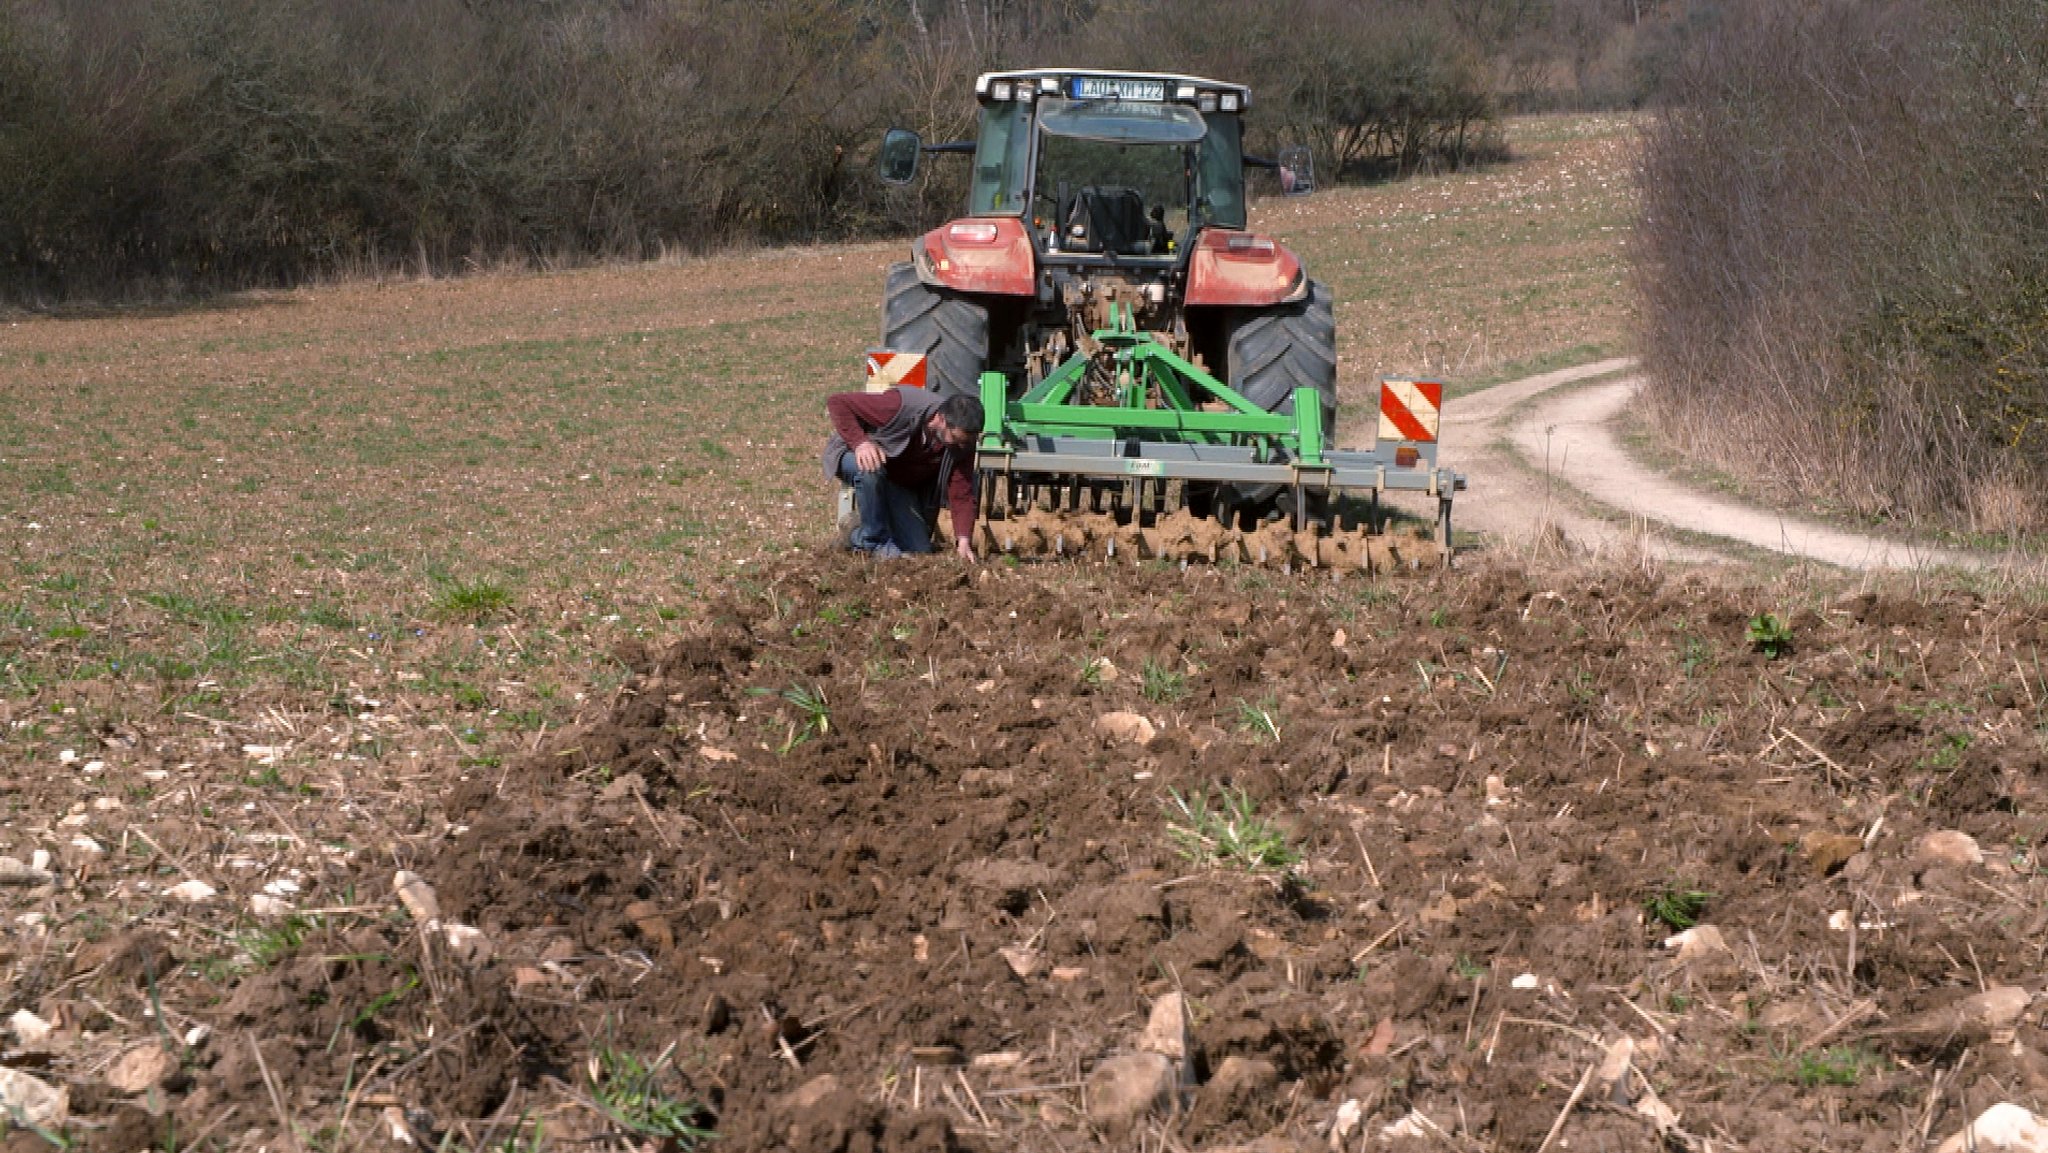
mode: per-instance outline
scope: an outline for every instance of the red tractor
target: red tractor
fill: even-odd
[[[967,214],[916,239],[911,260],[891,265],[887,274],[880,344],[886,349],[924,354],[928,388],[979,395],[981,373],[999,370],[1019,395],[1089,346],[1092,333],[1121,326],[1142,331],[1268,412],[1291,413],[1296,389],[1312,388],[1321,400],[1323,429],[1334,430],[1337,409],[1335,331],[1330,294],[1286,247],[1247,229],[1246,168],[1276,169],[1283,194],[1304,194],[1313,185],[1305,149],[1292,149],[1280,162],[1247,156],[1242,148],[1242,121],[1252,97],[1243,86],[1181,75],[1053,69],[984,74],[976,82],[981,128],[973,142],[929,144],[902,128],[888,132],[879,157],[882,179],[899,185],[914,179],[922,152],[972,154]]]

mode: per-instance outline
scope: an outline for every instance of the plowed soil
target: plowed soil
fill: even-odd
[[[1535,1150],[1607,1046],[1632,1037],[1639,1081],[1678,1115],[1670,1134],[1609,1096],[1582,1096],[1553,1148],[1913,1149],[1996,1099],[2041,1105],[2048,1090],[2038,1007],[1987,1027],[1943,1010],[1989,986],[2042,992],[2044,795],[2043,611],[1950,593],[1922,602],[1842,589],[1761,590],[1619,570],[1529,571],[1506,563],[1390,580],[1167,566],[886,564],[818,554],[724,597],[676,644],[621,652],[636,673],[586,721],[496,771],[445,771],[418,822],[322,885],[333,907],[293,951],[199,1008],[188,976],[162,978],[210,1031],[159,1103],[187,1134],[211,1124],[279,1149],[278,1115],[296,1118],[306,1147],[383,1147],[397,1128],[421,1144],[480,1149],[539,1132],[557,1147],[622,1131],[601,1109],[600,1053],[641,1054],[723,1150],[1322,1148],[1345,1103],[1364,1120],[1339,1147],[1374,1148],[1405,1117],[1416,1148]],[[1156,998],[1178,991],[1191,1009],[1192,1050],[1178,1106],[1126,1124],[1102,1117],[1086,1083],[1101,1060],[1132,1048]],[[46,1012],[140,1019],[150,995],[135,945],[184,958],[202,941],[118,938],[54,965]],[[1291,867],[1258,869],[1188,854],[1177,800],[1238,798],[1300,855]],[[391,905],[392,867],[416,870],[437,893],[441,918],[481,930],[489,958],[466,957]],[[1687,892],[1727,947],[1681,959],[1646,903]],[[1772,659],[1744,636],[1766,597],[1789,603],[1790,651]],[[108,1095],[88,1146],[164,1126]],[[1978,864],[1930,863],[1918,839],[1958,829],[1983,847]],[[1157,730],[1148,744],[1098,723],[1112,712],[1139,713]]]

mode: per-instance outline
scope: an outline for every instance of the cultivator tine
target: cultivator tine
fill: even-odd
[[[1319,519],[1297,530],[1286,516],[1242,531],[1216,519],[1196,515],[1185,508],[1133,518],[1126,512],[1055,511],[1034,500],[1020,510],[976,525],[976,544],[983,552],[1026,559],[1178,562],[1184,569],[1189,563],[1240,564],[1292,572],[1309,568],[1335,572],[1385,570],[1404,560],[1393,539],[1373,534],[1364,522],[1349,526]],[[1076,489],[1059,486],[1056,507],[1071,507]]]

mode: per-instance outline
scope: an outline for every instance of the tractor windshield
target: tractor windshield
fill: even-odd
[[[1140,219],[1154,221],[1154,208],[1162,209],[1169,227],[1177,235],[1186,225],[1245,227],[1245,209],[1240,120],[1236,114],[1204,114],[1187,105],[1107,99],[1076,100],[1048,97],[1036,103],[1009,102],[984,104],[972,175],[969,212],[975,215],[1023,215],[1029,202],[1034,221],[1047,231],[1073,213],[1076,199],[1084,189],[1109,190],[1114,204],[1104,211],[1117,219],[1129,217],[1132,199],[1141,200]],[[1036,180],[1033,176],[1033,120],[1040,127]],[[1156,241],[1156,229],[1149,222],[1144,227]],[[1163,243],[1150,250],[1167,252]]]

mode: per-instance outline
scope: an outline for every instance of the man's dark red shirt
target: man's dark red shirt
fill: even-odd
[[[899,414],[903,402],[894,390],[875,393],[838,393],[827,398],[828,417],[850,452],[869,440],[868,430],[882,427]],[[927,424],[919,428],[901,454],[888,458],[884,471],[892,482],[913,492],[929,493],[934,487],[948,446]],[[954,451],[954,465],[949,476],[945,497],[957,539],[966,539],[971,535],[976,514],[973,454],[971,448]]]

